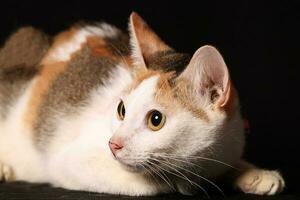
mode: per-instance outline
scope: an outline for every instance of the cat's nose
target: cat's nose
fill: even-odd
[[[114,156],[115,156],[116,152],[122,149],[123,147],[123,145],[121,141],[120,140],[110,139],[109,143],[109,147]]]

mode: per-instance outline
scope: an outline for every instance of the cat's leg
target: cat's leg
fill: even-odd
[[[235,175],[234,184],[235,186],[241,190],[246,193],[248,193],[260,195],[272,195],[278,193],[282,191],[285,185],[285,184],[284,180],[279,172],[275,170],[267,170],[258,168],[253,165],[248,163],[244,161],[240,161],[237,166],[240,171],[240,172]]]
[[[5,182],[13,181],[14,179],[14,175],[13,170],[10,166],[5,164],[0,161],[0,181],[7,181]]]

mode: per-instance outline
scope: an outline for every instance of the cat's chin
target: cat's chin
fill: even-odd
[[[126,170],[133,173],[139,173],[143,174],[141,173],[146,173],[145,169],[141,166],[139,165],[133,165],[125,163],[120,162],[122,167]]]
[[[116,157],[117,160],[125,170],[133,173],[146,173],[146,172],[145,168],[141,165],[134,163],[130,163],[125,160],[121,159],[117,159]]]

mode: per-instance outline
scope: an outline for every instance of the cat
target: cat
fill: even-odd
[[[137,13],[133,12],[129,20],[129,35],[125,34],[115,27],[106,23],[92,24],[78,24],[52,38],[31,27],[21,28],[6,41],[0,52],[0,178],[4,181],[25,181],[35,183],[49,183],[54,186],[75,190],[80,190],[123,195],[144,196],[175,192],[188,195],[198,191],[208,195],[203,184],[210,184],[222,193],[221,189],[212,180],[225,176],[233,186],[247,193],[271,195],[281,192],[285,184],[280,172],[261,169],[242,160],[243,147],[245,142],[237,92],[231,82],[228,69],[220,53],[214,46],[202,46],[191,56],[177,52],[161,40],[158,36]]]

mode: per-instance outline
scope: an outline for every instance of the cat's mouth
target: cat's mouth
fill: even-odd
[[[143,154],[141,154],[137,156],[131,154],[125,151],[120,151],[122,152],[118,152],[115,156],[115,158],[125,170],[136,173],[139,173],[148,174],[150,170],[150,174],[152,170],[153,169],[160,165],[159,159],[153,158],[151,156]]]

